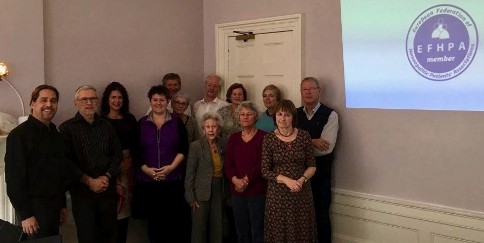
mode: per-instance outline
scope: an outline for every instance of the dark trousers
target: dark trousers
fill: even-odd
[[[223,242],[226,243],[236,243],[238,238],[236,230],[235,222],[233,212],[232,206],[230,205],[224,205],[223,226]]]
[[[116,242],[117,220],[117,206],[118,200],[116,196],[108,195],[104,197],[97,195],[90,197],[87,195],[76,195],[75,193],[71,193],[72,199],[72,212],[76,223],[78,242],[81,243],[112,243]]]
[[[264,243],[264,235],[263,231],[264,227],[264,219],[265,201],[266,197],[265,195],[249,197],[247,196],[238,196],[232,195],[232,200],[233,210],[235,222],[238,238],[238,243]]]
[[[318,243],[332,243],[332,231],[330,219],[331,190],[331,179],[332,163],[325,161],[318,162],[318,157],[316,157],[317,165],[317,169],[315,175],[311,179],[311,184],[315,209],[317,225],[318,237]]]
[[[128,217],[121,219],[117,220],[117,238],[116,242],[119,243],[126,243],[127,239],[128,227],[130,217]]]
[[[191,236],[191,221],[190,208],[184,197],[184,186],[182,180],[177,180],[175,181],[146,183],[145,185],[147,190],[152,192],[153,196],[147,203],[147,207],[150,211],[147,219],[148,227],[148,236],[151,243],[181,243],[190,242]]]
[[[211,185],[211,195],[209,201],[198,201],[199,205],[199,208],[192,212],[192,238],[191,243],[222,243],[223,235],[223,211],[224,207],[223,186],[222,178],[213,177]]]
[[[58,197],[32,198],[31,203],[32,211],[39,225],[38,233],[31,236],[27,236],[27,239],[35,239],[40,238],[57,235],[59,234],[59,227],[60,213],[62,202],[64,198],[60,196]]]

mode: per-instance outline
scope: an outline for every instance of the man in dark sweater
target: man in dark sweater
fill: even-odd
[[[297,109],[298,123],[298,127],[309,132],[311,136],[314,149],[314,153],[317,164],[317,169],[315,174],[311,179],[311,184],[316,214],[318,234],[318,243],[324,243],[331,242],[331,227],[329,211],[331,200],[331,180],[332,164],[334,157],[333,150],[337,139],[337,135],[339,128],[337,113],[330,108],[322,104],[319,100],[320,98],[321,88],[317,79],[313,77],[306,77],[301,82],[300,89],[303,106]]]
[[[79,178],[74,176],[73,164],[67,158],[67,148],[63,139],[51,121],[56,113],[59,96],[57,89],[48,85],[40,85],[33,91],[30,103],[31,114],[26,121],[12,130],[7,139],[6,155],[5,157],[7,193],[21,222],[22,229],[29,239],[47,237],[59,234],[59,224],[65,221],[67,214],[65,199],[65,193],[69,184]]]
[[[70,190],[72,201],[72,209],[77,229],[78,243],[102,242],[104,243],[115,242],[116,238],[118,196],[116,192],[116,177],[120,171],[120,163],[122,159],[122,150],[120,142],[111,123],[97,115],[96,111],[99,101],[95,88],[91,86],[85,85],[77,89],[75,95],[75,105],[78,110],[76,115],[59,126],[60,133],[66,137],[70,152],[69,155],[76,166],[76,174],[81,178],[80,182],[74,185]]]

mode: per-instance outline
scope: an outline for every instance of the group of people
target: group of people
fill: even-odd
[[[52,86],[40,85],[33,91],[30,103],[32,115],[9,134],[5,159],[7,192],[20,220],[24,232],[30,238],[39,238],[59,234],[59,226],[67,217],[65,192],[69,191],[72,201],[72,211],[76,225],[78,242],[126,242],[129,217],[146,219],[149,242],[331,242],[331,227],[329,213],[331,198],[331,174],[334,148],[339,127],[337,113],[319,101],[321,92],[319,81],[312,77],[303,78],[300,84],[303,107],[296,108],[292,101],[282,99],[281,91],[274,85],[267,85],[262,92],[265,111],[260,114],[254,102],[247,101],[247,91],[241,83],[234,83],[227,89],[225,102],[218,98],[223,80],[213,73],[205,78],[204,97],[190,106],[190,97],[181,91],[181,79],[178,74],[168,73],[162,79],[163,84],[151,87],[148,93],[150,107],[146,115],[137,120],[129,111],[129,94],[121,83],[111,82],[99,100],[95,87],[82,85],[75,92],[74,103],[78,111],[74,117],[62,123],[58,128],[51,122],[57,110],[59,92]]]

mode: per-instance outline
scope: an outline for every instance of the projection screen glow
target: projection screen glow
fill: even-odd
[[[347,108],[415,109],[430,110],[461,110],[484,111],[484,47],[479,45],[479,33],[484,33],[484,2],[475,0],[434,1],[411,0],[407,1],[341,0],[346,103]]]

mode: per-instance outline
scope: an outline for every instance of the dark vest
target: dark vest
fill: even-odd
[[[310,135],[312,139],[316,139],[320,138],[324,127],[328,121],[329,116],[333,110],[325,105],[321,104],[321,105],[311,119],[309,121],[304,111],[304,107],[297,108],[298,126],[300,128],[307,131]],[[317,168],[318,168],[317,172],[327,174],[328,172],[330,176],[332,162],[334,158],[334,150],[329,154],[321,156],[316,156]]]

